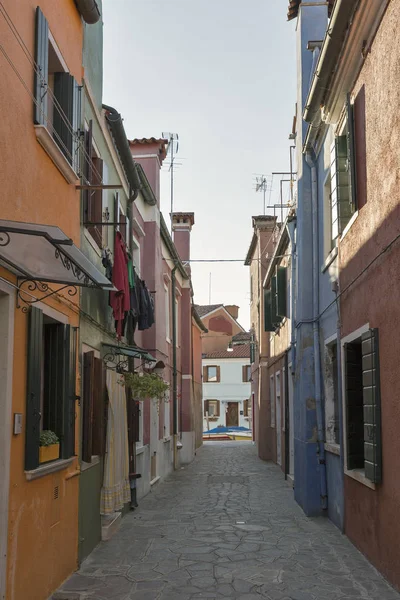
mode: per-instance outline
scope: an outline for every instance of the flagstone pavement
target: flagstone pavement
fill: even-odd
[[[326,518],[307,518],[293,499],[293,492],[277,466],[258,460],[254,446],[247,442],[206,442],[192,464],[172,474],[153,489],[152,493],[140,501],[140,507],[123,519],[120,529],[111,540],[100,544],[71,578],[52,596],[53,600],[194,600],[201,599],[274,600],[400,600],[400,594],[394,591],[339,530]]]

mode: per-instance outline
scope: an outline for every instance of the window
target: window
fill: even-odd
[[[275,427],[275,392],[274,379],[274,375],[270,376],[270,425],[271,427]]]
[[[251,365],[244,365],[242,368],[242,381],[245,382],[250,382],[251,380]]]
[[[168,286],[164,285],[165,295],[165,310],[166,334],[166,338],[169,343],[170,341],[170,297],[169,290]]]
[[[218,366],[205,366],[203,369],[203,378],[204,382],[220,382],[220,367]]]
[[[249,415],[249,400],[247,399],[243,401],[243,415],[244,417],[248,417]]]
[[[82,460],[90,463],[93,455],[103,456],[105,451],[106,431],[107,415],[106,410],[106,401],[105,366],[103,360],[95,357],[94,351],[83,353],[83,386],[82,409]]]
[[[208,418],[215,418],[220,416],[220,402],[217,400],[205,400],[204,403],[204,416],[206,417],[208,413]]]
[[[31,307],[29,316],[28,337],[28,363],[27,382],[25,468],[29,470],[36,469],[39,465],[39,455],[40,435],[42,430],[49,430],[56,434],[60,442],[59,458],[68,458],[74,455],[75,445],[74,433],[75,429],[76,379],[76,330],[71,327],[45,315],[42,310],[36,307]]]
[[[47,128],[67,160],[77,173],[79,169],[79,144],[77,132],[79,128],[81,115],[81,107],[80,88],[71,74],[67,72],[67,67],[64,62],[55,42],[49,30],[48,23],[42,11],[37,6],[36,15],[35,60],[38,67],[34,74],[34,124],[43,125]]]
[[[378,329],[369,329],[364,334],[344,344],[345,387],[346,421],[346,466],[348,471],[355,470],[363,470],[365,477],[374,483],[380,483],[382,476],[382,455],[381,432],[379,354]]]
[[[325,427],[326,443],[340,444],[339,432],[339,417],[338,394],[338,376],[337,353],[337,342],[335,341],[325,347],[325,375],[324,379],[325,393]]]

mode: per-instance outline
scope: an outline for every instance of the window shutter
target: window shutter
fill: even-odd
[[[342,233],[353,213],[350,197],[350,183],[348,169],[348,148],[347,139],[344,134],[343,136],[336,137],[334,155],[332,150],[331,165],[331,200],[332,222],[332,239],[336,239],[337,236]]]
[[[30,310],[28,327],[27,378],[26,422],[25,463],[25,469],[30,470],[35,469],[39,464],[40,421],[41,417],[40,406],[42,382],[41,381],[41,363],[43,352],[43,314],[41,310],[32,306]]]
[[[83,373],[84,377],[83,382],[82,433],[82,460],[86,462],[91,462],[92,452],[93,407],[93,401],[95,380],[94,373],[94,352],[86,352],[83,356]]]
[[[255,360],[255,345],[254,334],[251,334],[250,351],[250,363],[253,364],[254,364]]]
[[[382,480],[382,451],[381,428],[381,407],[380,384],[379,347],[378,329],[371,329],[362,336],[362,356],[363,390],[364,432],[364,465],[366,477],[374,483],[380,483]]]
[[[242,382],[246,382],[247,381],[246,376],[247,378],[247,366],[243,365],[245,366],[242,366]]]
[[[207,414],[206,414],[208,411],[208,400],[204,400],[204,415],[206,418]]]
[[[93,223],[101,223],[103,219],[103,210],[102,199],[103,191],[101,190],[90,190],[90,211]],[[99,185],[102,183],[103,173],[103,162],[102,158],[92,157],[92,179],[91,183],[94,185]],[[100,248],[102,247],[103,229],[101,225],[88,226],[89,231]]]
[[[91,119],[89,122],[88,130],[85,130],[85,151],[83,159],[83,165],[84,183],[89,185],[92,181],[92,163],[93,141],[93,137],[92,133],[93,127],[93,123]],[[83,220],[87,223],[93,221],[93,214],[91,198],[91,190],[83,190],[84,211],[85,215]]]
[[[34,107],[34,124],[47,125],[47,99],[48,77],[48,23],[39,7],[36,7],[36,23],[35,46],[35,61],[37,65],[38,74],[35,69],[34,78],[34,96],[35,100]]]
[[[54,74],[54,95],[60,107],[54,107],[53,125],[54,129],[53,135],[56,142],[70,164],[73,165],[73,136],[71,131],[73,126],[73,118],[75,87],[75,81],[72,75],[68,73],[59,73]]]
[[[126,244],[127,242],[127,218],[125,214],[120,213],[119,220],[121,222],[120,229],[121,234]]]
[[[75,454],[75,420],[76,388],[76,345],[77,329],[65,324],[64,329],[64,383],[63,406],[64,418],[63,437],[61,441],[61,452],[62,458],[69,458]]]
[[[115,223],[119,223],[120,222],[119,207],[119,196],[118,192],[116,192],[114,198],[114,221]],[[115,231],[118,231],[119,229],[119,225],[115,225]]]
[[[81,93],[82,87],[78,85],[78,84],[74,78],[73,97],[73,114],[72,127],[74,134],[72,142],[73,163],[73,167],[76,173],[79,174],[81,170],[80,165],[80,152],[79,154],[80,140],[79,131],[81,130],[82,120],[82,98]]]
[[[216,402],[216,416],[220,417],[220,402],[218,399]]]
[[[359,367],[361,348],[359,344],[345,344],[344,348],[345,358],[345,385],[346,407],[346,420],[347,426],[346,430],[347,444],[347,468],[350,469],[364,468],[364,442],[363,421],[359,417],[360,412],[359,408],[363,403],[362,374]]]
[[[61,403],[54,400],[63,398],[64,378],[64,325],[60,324],[44,325],[44,342],[45,346],[44,357],[44,375],[45,379],[44,392],[44,406],[43,429],[54,431],[60,439],[63,434],[63,412]]]
[[[271,280],[271,317],[272,325],[274,329],[278,326],[281,320],[277,313],[277,279],[275,275]]]
[[[277,314],[279,317],[283,317],[287,316],[287,269],[284,267],[278,266],[276,275],[277,279]]]
[[[217,373],[216,381],[219,382],[220,382],[220,368],[218,365],[216,368],[216,375]]]
[[[92,444],[92,454],[100,456],[104,456],[105,452],[106,435],[107,415],[106,388],[106,368],[103,360],[94,357],[94,378],[93,415]],[[139,425],[137,422],[136,436],[137,438],[139,431]],[[135,413],[139,414],[138,406]],[[134,401],[135,409],[138,403]],[[138,441],[138,438],[133,441]]]
[[[203,382],[208,382],[208,369],[205,365],[203,368]]]
[[[271,318],[271,311],[272,307],[271,300],[271,291],[270,289],[268,290],[264,290],[264,329],[266,332],[270,332],[274,331],[274,329]]]
[[[350,192],[349,199],[351,214],[353,214],[357,208],[357,203],[356,199],[357,193],[356,159],[355,144],[354,110],[353,104],[350,101],[350,94],[347,95],[347,112],[348,130],[347,139],[348,137],[347,146],[347,157],[348,165],[347,165],[350,177]]]

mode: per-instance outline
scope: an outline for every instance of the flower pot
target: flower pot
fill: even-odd
[[[59,450],[60,445],[58,442],[57,444],[53,444],[48,446],[40,446],[39,449],[39,463],[43,463],[58,459],[59,455],[60,449]]]

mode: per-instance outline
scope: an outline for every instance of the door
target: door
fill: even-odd
[[[279,371],[276,375],[276,408],[275,412],[276,418],[276,448],[277,464],[281,465],[282,460],[281,459],[281,439],[282,435],[281,434],[282,430],[281,421],[281,375]]]
[[[227,411],[226,416],[226,426],[229,427],[234,426],[238,426],[238,422],[239,410],[238,402],[229,402]]]
[[[294,474],[294,417],[293,394],[293,377],[291,371],[291,365],[289,365],[288,383],[289,401],[289,452],[290,456],[289,467],[289,473],[292,477]]]

